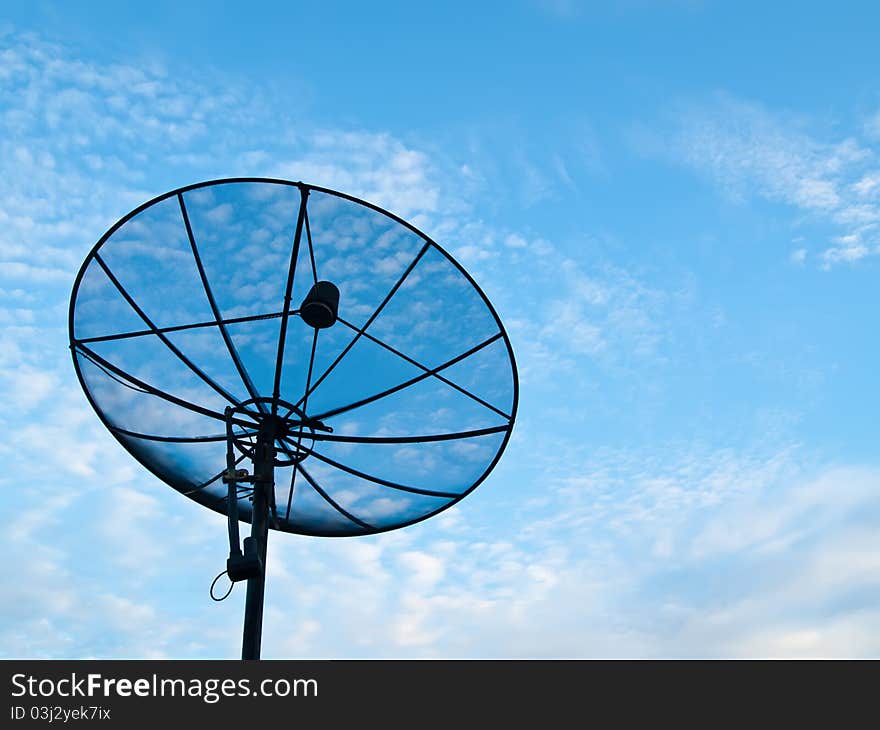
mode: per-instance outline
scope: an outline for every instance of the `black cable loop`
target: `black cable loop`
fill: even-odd
[[[209,592],[212,599],[216,602],[220,602],[226,599],[231,593],[234,587],[235,583],[230,580],[230,585],[228,590],[223,596],[219,598],[214,595],[214,588],[217,582],[223,575],[227,574],[226,569],[216,576],[212,582]]]

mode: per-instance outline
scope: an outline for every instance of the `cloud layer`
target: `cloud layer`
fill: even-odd
[[[679,161],[715,181],[727,195],[735,199],[758,197],[789,206],[810,219],[831,224],[830,240],[816,242],[819,249],[808,252],[825,268],[880,254],[880,172],[871,120],[861,130],[849,136],[814,130],[803,119],[774,112],[759,104],[720,94],[709,104],[683,106],[678,112],[675,132],[667,151]]]
[[[658,437],[652,447],[596,448],[576,428],[597,400],[596,391],[624,377],[638,398],[650,390],[655,368],[669,356],[679,296],[611,261],[593,266],[561,243],[529,230],[512,230],[478,213],[491,195],[478,174],[463,175],[463,161],[378,130],[319,129],[244,85],[157,68],[82,60],[84,54],[35,36],[8,32],[0,38],[0,165],[16,173],[0,178],[0,395],[4,399],[3,550],[16,566],[1,577],[0,644],[6,656],[55,657],[236,656],[243,590],[221,605],[209,602],[206,589],[226,558],[223,519],[190,502],[142,472],[99,425],[75,382],[67,350],[66,313],[70,284],[89,247],[112,222],[137,204],[176,185],[231,174],[276,175],[346,190],[410,218],[466,264],[501,312],[514,342],[523,385],[522,411],[509,451],[491,478],[459,507],[417,527],[368,539],[321,540],[272,535],[264,646],[266,656],[661,656],[878,655],[876,538],[880,476],[875,468],[816,464],[795,443],[749,443],[738,449]],[[687,164],[706,173],[733,194],[761,196],[834,221],[840,240],[810,255],[829,265],[866,256],[876,249],[877,175],[866,140],[824,143],[753,105],[724,99],[721,106],[686,116],[676,143]]]

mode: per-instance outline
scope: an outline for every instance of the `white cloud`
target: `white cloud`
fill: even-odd
[[[427,157],[422,153],[407,147],[399,141],[384,133],[332,131],[328,130],[306,136],[304,145],[307,151],[302,155],[289,156],[284,161],[269,163],[267,175],[289,179],[303,180],[316,185],[344,191],[389,209],[406,218],[436,211],[439,205],[439,191],[430,179],[431,172]]]
[[[875,195],[880,187],[880,173],[875,173],[865,174],[858,182],[852,184],[852,189],[860,197],[869,197]]]
[[[870,137],[830,139],[831,135],[811,132],[803,121],[772,112],[760,105],[720,94],[711,104],[689,107],[679,111],[677,136],[668,151],[685,164],[710,177],[733,199],[757,196],[788,205],[815,220],[829,223],[841,231],[834,244],[823,251],[820,259],[825,267],[842,262],[852,262],[880,251],[880,198],[876,186],[880,171]]]
[[[843,262],[854,262],[867,256],[871,253],[870,249],[863,243],[860,236],[856,234],[850,234],[835,238],[835,245],[825,250],[822,254],[822,259],[826,268],[836,263]]]
[[[423,590],[430,590],[442,579],[445,573],[445,566],[443,561],[439,558],[421,551],[408,551],[401,554],[399,558],[401,566],[411,574],[410,579],[415,586]]]
[[[876,111],[865,123],[865,134],[872,140],[880,141],[880,111]]]

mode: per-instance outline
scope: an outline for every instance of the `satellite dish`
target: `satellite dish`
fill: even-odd
[[[403,527],[435,515],[462,499],[486,478],[507,446],[517,410],[518,382],[511,344],[496,311],[470,275],[441,247],[406,221],[368,202],[326,188],[274,179],[240,178],[199,183],[166,193],[140,206],[117,222],[89,252],[74,283],[69,316],[70,345],[77,375],[91,405],[110,432],[141,464],[180,493],[228,517],[230,548],[227,570],[231,581],[248,580],[242,658],[259,658],[268,528],[316,537],[366,535]],[[251,522],[251,536],[239,547],[239,521]]]

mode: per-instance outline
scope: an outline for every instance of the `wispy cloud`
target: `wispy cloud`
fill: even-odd
[[[776,113],[759,104],[719,94],[711,102],[680,107],[677,113],[673,138],[666,151],[677,160],[711,179],[731,198],[743,200],[758,197],[789,206],[814,222],[826,223],[839,231],[818,250],[807,253],[826,268],[841,262],[852,262],[880,252],[880,191],[875,184],[880,171],[869,123],[864,136],[834,137],[833,133],[814,131],[806,122],[791,115]]]
[[[549,476],[541,496],[523,500],[510,516],[503,536],[480,522],[480,514],[463,508],[424,526],[420,536],[410,532],[382,537],[367,549],[351,543],[312,553],[300,576],[277,588],[279,605],[287,605],[289,613],[269,630],[276,635],[287,625],[321,622],[337,627],[328,648],[334,656],[362,656],[378,651],[391,656],[873,656],[880,648],[870,637],[880,618],[875,606],[878,589],[872,537],[859,515],[875,507],[880,475],[870,470],[834,469],[811,475],[798,469],[794,451],[744,457],[730,452],[695,452],[654,464],[640,464],[629,454],[610,454],[583,464],[590,477]],[[305,565],[302,549],[286,542],[277,557],[290,565]]]
[[[866,136],[875,141],[880,141],[880,111],[877,111],[866,121],[864,127]]]

